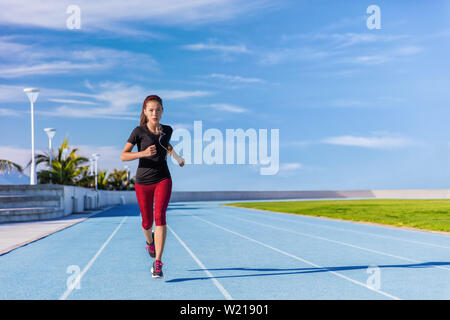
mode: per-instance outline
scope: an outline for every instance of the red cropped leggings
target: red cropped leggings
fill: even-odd
[[[155,199],[155,211],[155,226],[161,226],[166,225],[166,212],[171,195],[172,187],[172,181],[170,177],[154,184],[146,185],[135,184],[135,190],[142,218],[142,227],[146,230],[151,229],[153,224],[153,203]]]

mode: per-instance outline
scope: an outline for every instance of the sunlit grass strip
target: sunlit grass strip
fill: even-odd
[[[450,199],[394,199],[373,199],[369,200],[330,200],[296,201],[254,202],[245,202],[229,203],[224,205],[248,208],[321,217],[325,217],[355,221],[369,222],[402,227],[409,227],[429,230],[450,232]]]

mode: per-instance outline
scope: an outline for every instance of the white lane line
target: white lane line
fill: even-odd
[[[84,275],[89,269],[104,249],[109,243],[114,236],[123,224],[127,218],[127,216],[121,220],[121,221],[105,242],[91,259],[88,263],[84,268],[80,274],[76,279],[72,285],[70,285],[59,299],[60,300],[65,300],[71,293],[81,280]]]
[[[437,247],[439,248],[450,249],[450,247],[421,241],[406,239],[401,238],[392,236],[380,235],[375,233],[358,231],[350,229],[334,227],[331,226],[314,223],[289,219],[278,218],[274,216],[268,215],[267,216],[275,220],[287,222],[292,222],[300,224],[304,224],[313,226],[318,227],[331,229],[346,232],[350,232],[360,234],[373,236],[383,238],[396,240],[429,246]],[[235,207],[225,206],[220,206],[229,209],[249,209],[249,211],[243,211],[243,212],[254,215],[251,210],[259,211],[265,213],[273,213],[287,217],[287,215],[300,218],[312,218],[319,219],[322,221],[326,221],[321,217],[301,215],[295,215],[287,213],[278,212],[266,210],[262,210],[250,208]],[[329,218],[333,221],[340,222],[349,222],[357,224],[359,223],[356,221],[333,219]],[[398,231],[416,231],[414,230],[408,230],[398,229]],[[395,227],[390,227],[386,226],[386,228],[393,229],[396,231]],[[426,231],[417,231],[416,232],[426,233]],[[375,225],[379,227],[383,227],[385,226],[379,225]],[[432,234],[435,235],[444,236],[441,234]],[[360,223],[363,225],[363,222]]]
[[[168,224],[167,226],[168,228],[191,256],[194,260],[200,267],[200,268],[204,270],[207,275],[208,275],[219,290],[224,296],[227,300],[231,300],[233,299],[231,295],[229,293],[207,269],[203,264],[190,249],[181,239]]]
[[[231,233],[248,240],[273,250],[282,254],[290,257],[312,266],[316,268],[327,270],[331,273],[339,277],[373,291],[395,300],[401,300],[397,297],[385,292],[358,281],[350,278],[332,270],[328,268],[318,265],[294,255],[254,239],[244,235],[221,226],[204,219],[196,216],[191,216],[212,225],[223,230]]]
[[[425,262],[417,260],[404,257],[376,250],[363,247],[340,241],[330,239],[301,232],[291,230],[283,228],[277,227],[262,223],[257,222],[250,220],[237,217],[231,216],[232,218],[252,223],[259,225],[292,233],[301,235],[312,238],[330,242],[335,243],[341,245],[347,246],[366,251],[395,258],[402,260],[419,264],[423,264]],[[432,267],[450,271],[450,268],[430,264],[431,268]],[[231,215],[226,215],[229,217]]]

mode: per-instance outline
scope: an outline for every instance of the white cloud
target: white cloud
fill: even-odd
[[[225,80],[231,82],[236,83],[264,83],[265,81],[261,79],[257,78],[247,78],[235,75],[231,75],[219,74],[214,73],[207,76],[210,78],[216,78]]]
[[[366,18],[364,15],[357,15],[359,16],[350,17],[352,18],[347,17],[336,21],[336,20],[332,23],[323,27],[324,30],[333,30],[347,28],[352,28],[363,25],[365,24]]]
[[[19,102],[27,102],[28,104],[28,99],[22,89],[29,87],[26,83],[22,85],[4,85],[0,84],[0,103]],[[38,99],[38,102],[43,101],[48,101],[55,97],[66,97],[75,96],[95,99],[97,95],[93,94],[88,94],[80,92],[76,92],[67,90],[50,88],[44,87],[39,87],[40,91]]]
[[[285,163],[280,165],[280,171],[292,171],[297,170],[303,167],[301,163]]]
[[[337,107],[365,107],[373,104],[373,102],[369,99],[365,100],[349,99],[335,99],[331,101],[330,102],[330,106]]]
[[[203,51],[207,50],[214,51],[219,51],[229,53],[251,53],[251,51],[247,49],[245,45],[226,45],[214,44],[196,43],[198,44],[183,45],[182,48],[193,51]]]
[[[334,64],[347,63],[359,65],[377,65],[392,61],[404,56],[414,55],[423,51],[423,48],[415,45],[411,45],[407,42],[413,36],[403,34],[397,35],[366,33],[348,33],[327,33],[282,35],[280,39],[282,46],[269,50],[259,50],[258,53],[261,57],[259,61],[263,64],[278,64],[293,61],[312,61],[320,59],[320,63],[325,58],[329,58],[326,62],[330,64]]]
[[[392,42],[410,38],[410,35],[386,35],[371,33],[356,33],[349,32],[345,33],[327,33],[305,34],[282,35],[281,39],[283,42],[299,40],[303,41],[320,41],[326,44],[330,45],[335,48],[343,48],[352,46],[357,45],[371,43]]]
[[[169,100],[184,99],[194,97],[201,97],[211,95],[213,94],[213,92],[205,91],[201,91],[197,90],[193,91],[173,90],[156,90],[157,94],[164,100]]]
[[[2,36],[0,39],[0,56],[1,60],[5,62],[11,60],[24,60],[29,58],[33,55],[36,55],[36,53],[31,51],[31,46],[29,45],[15,42],[11,41],[17,37],[11,36]]]
[[[229,104],[210,104],[210,106],[218,110],[223,111],[234,113],[243,113],[248,112],[248,110],[244,108],[235,105]]]
[[[39,110],[34,112],[37,114],[55,117],[80,118],[96,118],[107,119],[126,120],[130,120],[137,121],[140,115],[136,112],[115,112],[107,107],[105,108],[85,109],[75,108],[64,105],[52,110],[48,111]]]
[[[294,58],[298,58],[300,56],[296,50],[295,49],[283,48],[284,49],[270,50],[272,51],[263,52],[259,60],[260,63],[268,65],[277,64],[290,60]]]
[[[35,65],[8,66],[4,67],[0,67],[0,77],[7,78],[14,78],[27,76],[34,75],[43,75],[54,74],[67,73],[76,70],[93,70],[106,67],[105,65],[92,63],[88,64],[84,63],[74,63],[66,61],[58,61],[54,62],[48,63],[43,63]]]
[[[331,50],[323,50],[316,47],[314,48],[301,46],[303,47],[287,47],[271,49],[267,51],[263,50],[259,52],[258,51],[259,57],[258,63],[265,65],[271,65],[294,61],[312,61],[321,59],[326,58],[340,54],[340,52]]]
[[[99,104],[94,102],[88,101],[79,100],[67,99],[56,99],[52,98],[54,99],[49,99],[49,101],[61,103],[84,104],[90,105],[94,105]]]
[[[26,168],[25,167],[31,159],[31,148],[23,149],[25,148],[16,148],[18,147],[0,145],[0,159],[3,159],[8,160],[20,165],[22,168]],[[24,173],[29,175],[30,171],[30,168],[27,168],[24,172]],[[35,150],[35,154],[40,153],[40,150]]]
[[[22,115],[22,113],[12,109],[0,108],[0,116],[18,116]]]
[[[411,55],[416,54],[424,50],[422,49],[424,48],[417,46],[404,46],[399,48],[394,51],[394,54],[398,56],[405,55]]]
[[[115,169],[120,170],[124,168],[124,165],[133,166],[137,166],[137,163],[127,162],[123,162],[120,160],[120,156],[122,149],[112,146],[105,146],[83,145],[78,145],[70,147],[74,148],[78,148],[78,155],[88,158],[91,158],[92,154],[96,153],[100,154],[98,161],[98,170],[108,170],[108,173],[110,173]],[[133,168],[130,175],[134,175]]]
[[[423,51],[423,47],[413,46],[404,46],[400,47],[384,51],[386,52],[382,54],[376,54],[362,55],[347,59],[346,60],[347,62],[366,65],[373,65],[382,64],[390,61],[397,60],[401,57],[405,56],[414,55],[419,53]]]
[[[322,140],[322,143],[330,144],[334,145],[347,146],[367,148],[388,149],[404,147],[409,145],[413,142],[409,139],[401,137],[383,136],[365,137],[357,136],[345,135],[343,136],[330,137]]]
[[[193,130],[194,126],[193,123],[171,123],[170,126],[174,129],[172,130],[181,129]]]
[[[84,109],[77,107],[71,107],[64,105],[54,110],[44,113],[48,115],[68,117],[95,118],[120,119],[127,120],[135,120],[139,118],[140,112],[140,108],[144,99],[150,92],[158,95],[162,97],[163,101],[168,100],[185,99],[191,97],[205,96],[212,93],[204,91],[191,91],[169,90],[149,90],[137,85],[128,85],[124,83],[108,82],[103,82],[96,86],[92,86],[93,90],[97,93],[90,95],[95,99],[97,104],[104,105],[100,107]]]
[[[142,35],[141,28],[130,27],[130,22],[139,22],[140,26],[144,23],[150,25],[182,25],[191,26],[232,19],[257,12],[264,11],[280,6],[277,2],[266,0],[176,0],[167,1],[153,0],[142,1],[138,0],[130,0],[126,1],[116,0],[101,1],[79,0],[75,3],[81,10],[81,29],[69,32],[79,32],[105,30],[117,33],[132,35]],[[2,0],[2,10],[0,10],[0,20],[3,24],[38,27],[63,30],[67,30],[66,21],[70,14],[66,13],[67,6],[74,3],[70,1],[50,0],[33,1],[21,0]]]
[[[38,44],[28,45],[17,42],[19,37],[0,37],[0,59],[3,63],[0,66],[0,78],[15,78],[36,75],[62,74],[77,71],[81,71],[90,73],[102,70],[109,70],[120,67],[135,68],[155,71],[160,66],[153,57],[147,54],[137,53],[125,50],[119,50],[96,47],[86,47],[75,50],[70,50],[64,47],[43,46]]]
[[[0,103],[17,102],[28,102],[28,99],[23,90],[23,89],[27,87],[28,86],[10,85],[0,84]]]
[[[358,56],[354,58],[354,62],[358,64],[364,64],[368,65],[377,64],[381,64],[393,60],[392,56],[380,54],[381,55],[368,55]]]
[[[139,117],[143,101],[149,93],[157,94],[162,97],[163,101],[170,100],[180,100],[195,97],[201,97],[214,94],[208,91],[164,90],[150,89],[135,85],[131,85],[121,82],[114,82],[106,81],[95,85],[89,83],[92,93],[75,92],[66,90],[47,88],[40,88],[41,91],[37,103],[44,101],[59,102],[64,104],[54,109],[44,110],[40,108],[35,113],[48,116],[59,117],[92,118],[131,120],[136,121]],[[29,103],[23,91],[26,86],[18,86],[0,85],[0,102],[14,102],[18,101],[23,102],[25,106],[29,107]],[[17,114],[10,109],[2,109],[2,115],[12,115]],[[86,98],[84,100],[70,99],[73,96]],[[91,107],[90,105],[99,105],[95,108]],[[5,93],[4,97],[1,93]],[[88,105],[90,107],[82,107]]]
[[[347,57],[351,54],[347,48],[353,46],[371,43],[392,42],[409,38],[409,35],[379,35],[371,33],[318,33],[314,34],[304,34],[282,35],[281,41],[285,46],[268,51],[262,52],[260,62],[264,64],[276,64],[288,61],[311,60],[324,58],[344,56]],[[350,61],[360,63],[369,63],[371,64],[387,62],[391,58],[384,55],[365,54],[357,57],[353,57]],[[300,41],[301,46],[296,45],[296,40]]]
[[[336,99],[331,100],[327,105],[328,106],[342,108],[369,108],[373,107],[378,108],[391,107],[395,107],[403,105],[406,99],[395,97],[380,97],[367,97],[365,100],[359,99],[344,98]]]

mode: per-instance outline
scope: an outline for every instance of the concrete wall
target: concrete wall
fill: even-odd
[[[422,190],[419,189],[415,190],[371,190],[375,198],[400,198],[404,199],[435,198],[445,199],[450,198],[450,189],[422,189]]]
[[[347,190],[335,191],[331,190],[327,191],[190,191],[172,191],[170,203],[178,202],[199,201],[262,200],[293,199],[344,199],[363,198],[406,199],[423,198],[450,199],[450,189],[425,189],[421,190]],[[84,200],[84,195],[93,196],[98,196],[98,207],[121,204],[123,200],[127,204],[137,204],[137,200],[135,191],[116,191],[98,190],[97,192],[87,188],[64,186],[64,198],[66,214],[70,214],[76,206],[72,205],[72,197],[75,197],[78,204],[78,208],[83,208]]]
[[[450,198],[450,189],[418,189],[416,190],[340,190],[306,191],[207,191],[185,192],[173,192],[171,198],[171,202],[194,201],[248,200],[265,200],[288,199],[351,199],[355,198],[382,199],[413,199],[417,198],[430,199],[446,199]]]
[[[170,202],[206,201],[255,200],[299,199],[331,199],[370,198],[401,199],[428,198],[445,199],[450,198],[450,189],[427,190],[347,190],[335,191],[331,190],[327,191],[190,191],[173,191]],[[121,204],[121,197],[124,197],[126,204],[137,204],[137,200],[135,191],[113,191],[99,190],[98,193],[100,207],[116,204]],[[71,207],[69,198],[74,195],[80,202],[84,201],[84,195],[91,195],[95,196],[96,192],[89,189],[77,187],[65,187],[66,210]]]
[[[199,201],[262,200],[293,199],[331,199],[366,198],[384,198],[388,199],[397,198],[409,199],[418,198],[433,198],[446,199],[450,198],[450,189],[424,189],[422,190],[340,190],[306,191],[193,191],[189,192],[185,191],[173,191],[171,197],[171,202]],[[99,190],[97,191],[87,188],[72,186],[50,185],[0,185],[0,195],[17,195],[22,194],[38,196],[45,195],[59,195],[61,198],[60,204],[53,210],[59,210],[58,215],[68,215],[74,212],[82,212],[88,209],[92,210],[107,206],[122,204],[137,204],[137,200],[135,191],[115,191]],[[92,197],[95,201],[94,208],[88,208],[85,197]]]
[[[100,190],[96,191],[89,188],[78,187],[74,186],[63,186],[64,190],[64,196],[65,210],[67,215],[73,212],[80,212],[85,211],[85,196],[90,196],[96,199],[96,207],[103,207],[113,205],[117,205],[123,203],[130,204],[132,203],[137,204],[137,200],[136,196],[135,191],[118,191]]]
[[[206,191],[184,192],[173,192],[171,198],[171,202],[194,201],[210,201],[233,200],[248,200],[295,199],[310,199],[333,198],[373,198],[374,196],[371,190],[356,190],[352,191]]]

